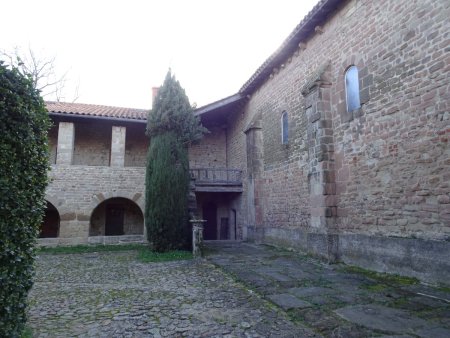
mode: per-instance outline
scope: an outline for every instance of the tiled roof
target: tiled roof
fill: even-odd
[[[58,102],[46,101],[46,107],[50,114],[84,116],[109,118],[110,119],[133,120],[138,120],[145,121],[147,118],[148,110],[128,108],[109,106],[90,104],[74,103]]]

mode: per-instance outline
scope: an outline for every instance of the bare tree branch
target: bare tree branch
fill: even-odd
[[[38,57],[30,46],[25,52],[16,47],[13,51],[0,50],[0,60],[3,60],[7,64],[19,70],[24,75],[29,76],[33,84],[33,86],[41,92],[42,97],[47,97],[52,96],[56,98],[56,102],[65,99],[63,94],[67,80],[68,70],[61,77],[57,74],[55,65],[56,57],[44,58]],[[75,91],[73,102],[77,100],[79,96],[79,83],[78,81]]]

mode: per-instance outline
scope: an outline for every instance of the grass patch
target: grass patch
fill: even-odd
[[[37,248],[37,254],[77,254],[82,253],[105,252],[132,251],[137,251],[137,259],[141,262],[147,263],[148,262],[161,262],[192,259],[193,257],[192,253],[188,251],[171,251],[162,253],[154,252],[145,244],[119,244],[115,245],[83,245],[69,246],[47,247],[41,247]]]
[[[379,292],[383,291],[389,287],[385,284],[373,284],[371,285],[362,285],[361,288],[363,288],[369,291],[375,292]]]
[[[418,284],[419,280],[416,278],[403,276],[395,274],[381,273],[369,270],[354,266],[347,266],[343,268],[344,272],[359,274],[376,280],[384,283],[400,285],[411,285]]]
[[[438,291],[439,290],[443,292],[450,293],[450,286],[444,286],[442,285],[438,287]]]
[[[115,245],[82,245],[68,246],[46,247],[37,247],[37,254],[70,254],[83,253],[100,252],[121,251],[140,250],[147,247],[143,244],[119,244]]]
[[[20,338],[32,338],[33,336],[31,328],[27,326],[26,325],[20,336]]]
[[[163,262],[181,260],[188,260],[193,258],[192,252],[186,251],[172,251],[160,253],[151,251],[148,247],[141,247],[138,252],[137,259],[141,262],[147,263],[150,262]]]

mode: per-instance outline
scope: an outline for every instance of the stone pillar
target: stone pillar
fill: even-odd
[[[73,157],[74,149],[74,144],[75,132],[74,123],[70,122],[59,122],[58,138],[57,145],[57,152],[56,165],[71,165]]]
[[[208,221],[204,220],[203,220],[194,219],[189,221],[192,225],[192,246],[193,254],[194,258],[198,258],[202,256],[203,242],[203,234],[204,224]]]
[[[114,126],[112,128],[111,152],[110,167],[124,167],[125,163],[125,149],[126,131],[126,127]]]
[[[188,210],[189,216],[191,219],[195,219],[198,215],[197,200],[195,192],[195,178],[191,177],[189,184],[188,197]]]
[[[308,120],[308,129],[307,134],[309,162],[309,182],[311,213],[310,223],[316,235],[316,238],[323,238],[308,245],[314,253],[318,254],[325,257],[331,262],[338,260],[338,232],[336,226],[337,207],[335,178],[334,145],[331,110],[331,97],[330,90],[331,84],[328,79],[327,72],[328,65],[325,65],[306,86],[302,91],[305,98],[306,112],[306,116]]]
[[[261,123],[261,116],[257,115],[250,125],[245,129],[246,139],[247,161],[247,229],[244,229],[244,240],[247,239],[261,241],[263,237],[263,189],[263,181],[262,177],[264,165],[263,138]]]

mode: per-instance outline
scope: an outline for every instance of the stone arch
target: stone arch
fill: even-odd
[[[60,214],[58,210],[52,202],[46,200],[46,206],[44,216],[40,227],[40,231],[39,238],[54,238],[59,237],[60,223]]]
[[[144,235],[144,214],[140,205],[131,199],[123,197],[111,197],[103,199],[92,211],[89,223],[89,236],[110,236],[133,235]]]
[[[144,215],[145,206],[145,202],[142,193],[138,193],[132,192],[134,193],[119,191],[114,191],[110,192],[98,193],[92,196],[91,205],[91,210],[94,211],[100,204],[106,200],[113,198],[122,198],[130,200],[136,204],[140,209],[140,210]],[[91,214],[92,216],[92,211]]]

